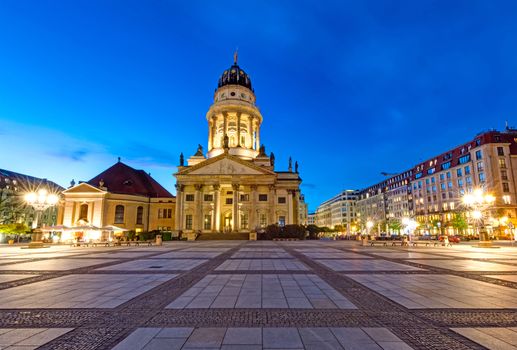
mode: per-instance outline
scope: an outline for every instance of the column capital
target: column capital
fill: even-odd
[[[232,187],[234,191],[238,191],[240,187],[240,184],[235,183],[231,185],[233,186]]]
[[[175,185],[177,192],[182,192],[184,189],[185,185],[179,184],[177,184]]]
[[[258,186],[256,185],[251,185],[249,186],[252,191],[256,191],[258,188]]]
[[[198,191],[202,190],[203,186],[202,184],[195,184],[194,186],[196,191]]]
[[[276,190],[276,185],[272,184],[270,185],[269,186],[269,190],[271,191]]]
[[[212,185],[212,186],[215,191],[219,191],[221,186],[219,185],[221,184],[216,184]]]

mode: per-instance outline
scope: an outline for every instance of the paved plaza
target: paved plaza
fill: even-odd
[[[39,249],[23,249],[19,246],[0,246],[0,349],[349,349],[517,349],[517,247],[479,248],[466,244],[449,247],[362,247],[355,241],[301,241],[283,242],[261,241],[200,241],[196,242],[169,242],[161,246],[139,247],[79,247],[55,246]]]

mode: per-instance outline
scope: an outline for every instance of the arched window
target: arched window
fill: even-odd
[[[88,204],[81,204],[79,214],[79,220],[87,220],[88,216]]]
[[[124,223],[124,206],[122,205],[117,205],[115,209],[115,218],[114,222],[117,223]]]
[[[144,207],[140,206],[137,208],[136,223],[136,224],[140,224],[139,225],[143,224],[143,208]]]

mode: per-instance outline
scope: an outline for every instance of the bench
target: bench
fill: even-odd
[[[103,246],[109,247],[111,244],[111,242],[107,241],[101,241],[97,242],[94,242],[93,241],[92,246],[96,247],[100,245],[105,245]]]
[[[381,241],[373,240],[369,242],[372,247],[376,245],[380,245],[387,246],[387,245],[389,241]]]
[[[136,241],[134,242],[136,246],[145,245],[152,246],[153,242],[152,240],[147,240],[143,241]]]

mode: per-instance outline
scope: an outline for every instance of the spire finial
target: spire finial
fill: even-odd
[[[121,161],[121,157],[118,157],[118,163],[122,162]]]
[[[238,59],[238,48],[237,48],[234,53],[234,65],[237,65]]]

